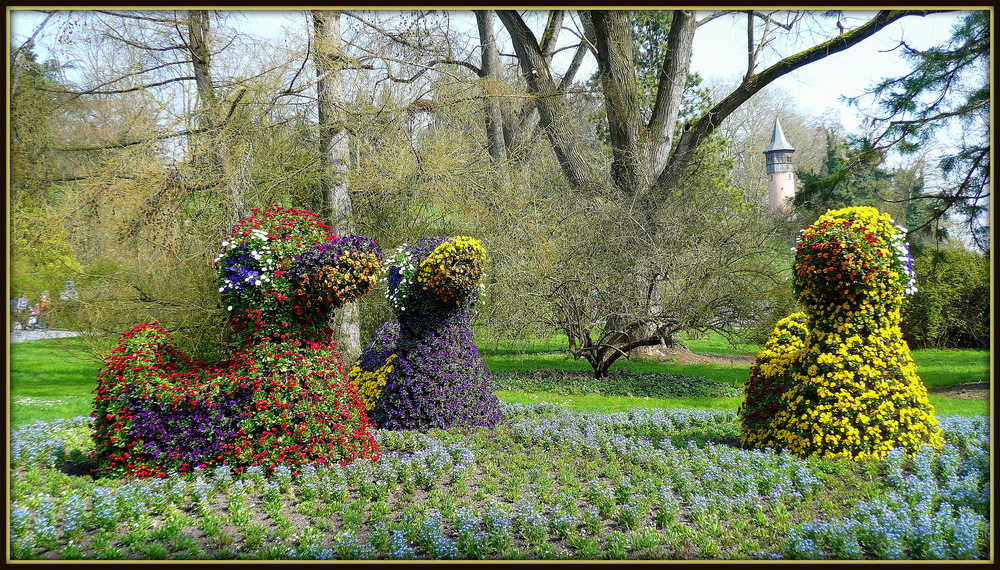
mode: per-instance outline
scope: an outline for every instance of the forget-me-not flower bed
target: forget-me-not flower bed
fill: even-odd
[[[490,559],[545,558],[606,559],[976,559],[989,558],[990,466],[989,418],[942,417],[946,444],[941,454],[921,453],[911,459],[894,452],[882,461],[799,459],[782,451],[740,449],[736,415],[731,412],[651,409],[609,414],[574,412],[553,404],[504,404],[505,423],[492,431],[484,428],[376,433],[383,455],[379,461],[359,460],[345,467],[307,466],[296,473],[280,466],[270,477],[252,467],[236,476],[226,467],[155,479],[92,479],[86,472],[89,441],[88,417],[29,425],[11,433],[10,551],[12,559]]]

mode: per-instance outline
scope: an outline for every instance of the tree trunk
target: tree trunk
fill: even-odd
[[[476,10],[475,13],[480,39],[482,54],[482,60],[480,77],[483,81],[483,88],[485,100],[486,114],[485,120],[489,152],[494,165],[501,168],[506,172],[507,153],[503,130],[503,120],[501,106],[497,97],[490,95],[500,80],[500,62],[494,34],[491,10]]]
[[[604,95],[613,159],[611,169],[612,182],[628,196],[635,196],[648,188],[648,148],[646,132],[641,122],[633,52],[634,46],[630,11],[594,10],[591,14],[597,42],[597,51],[602,91]]]
[[[210,18],[208,11],[202,10],[190,10],[188,14],[189,49],[191,56],[199,105],[201,109],[201,126],[207,129],[210,140],[210,155],[215,177],[224,185],[227,194],[225,202],[230,223],[247,216],[248,210],[240,180],[233,176],[233,170],[228,154],[228,149],[222,128],[224,119],[221,115],[219,103],[215,95],[211,69],[211,47],[209,42]]]
[[[598,178],[579,151],[579,143],[561,92],[553,80],[549,66],[539,44],[534,35],[517,12],[510,10],[502,10],[497,13],[509,34],[530,94],[534,97],[539,114],[541,126],[547,137],[560,165],[562,171],[573,187],[583,190],[592,189],[598,185]]]
[[[696,25],[693,11],[678,10],[673,12],[663,64],[660,71],[655,102],[649,125],[649,139],[651,144],[652,165],[649,173],[650,181],[665,168],[673,143],[675,126],[679,116],[690,67]]]
[[[321,152],[326,190],[324,200],[332,229],[339,237],[354,233],[353,208],[348,185],[349,161],[349,141],[342,110],[344,99],[342,40],[340,22],[341,12],[314,10],[312,14],[315,30],[314,60],[318,78],[317,91]],[[346,360],[354,360],[361,352],[359,303],[355,301],[347,304],[337,311],[333,319],[333,325],[339,349]]]

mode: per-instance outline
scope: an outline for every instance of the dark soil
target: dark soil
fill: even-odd
[[[967,383],[931,388],[929,392],[938,396],[962,400],[988,400],[990,397],[990,383],[986,382],[971,382]]]

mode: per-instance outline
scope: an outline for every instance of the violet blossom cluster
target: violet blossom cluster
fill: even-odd
[[[438,238],[424,238],[412,246],[401,247],[389,260],[387,297],[398,320],[383,325],[362,353],[350,376],[359,392],[374,392],[362,382],[385,382],[369,415],[382,430],[446,428],[458,426],[495,426],[503,419],[492,379],[473,340],[471,325],[472,310],[478,297],[478,283],[485,254],[479,244],[470,238]],[[431,280],[419,280],[418,275],[433,275]],[[384,367],[385,374],[372,374]]]

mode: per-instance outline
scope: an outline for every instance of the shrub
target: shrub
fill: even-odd
[[[923,445],[941,446],[941,431],[900,329],[900,314],[903,293],[915,293],[913,265],[900,229],[893,226],[889,216],[869,207],[854,207],[829,211],[802,232],[796,252],[793,285],[806,314],[807,332],[799,349],[793,337],[786,344],[777,338],[767,345],[758,358],[758,378],[751,378],[746,390],[750,402],[741,409],[742,435],[745,445],[783,448],[799,455],[842,456],[854,458],[881,457],[897,446],[913,454]],[[775,412],[763,426],[778,383],[786,383]],[[787,332],[776,328],[776,336]]]
[[[990,345],[990,269],[988,255],[981,255],[957,247],[938,250],[927,250],[915,260],[919,287],[919,291],[904,302],[902,328],[904,337],[912,348],[977,348],[988,349]]]
[[[590,395],[640,397],[666,399],[692,397],[721,397],[738,395],[738,390],[726,384],[708,378],[687,376],[678,374],[642,373],[621,370],[611,372],[608,377],[597,380],[589,373],[564,370],[539,369],[531,371],[495,371],[491,373],[494,383],[498,390],[506,390],[530,392],[546,392],[569,395]]]

